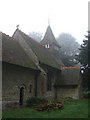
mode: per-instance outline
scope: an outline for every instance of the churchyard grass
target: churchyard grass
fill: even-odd
[[[90,101],[90,100],[86,99],[75,100],[71,99],[72,100],[65,100],[64,104],[64,108],[60,110],[52,110],[48,112],[49,111],[37,111],[33,108],[23,108],[13,109],[6,111],[4,111],[2,115],[4,119],[5,118],[88,118],[88,101]]]

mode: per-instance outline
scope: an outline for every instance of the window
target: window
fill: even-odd
[[[49,48],[50,47],[48,43],[46,46],[45,44],[45,48]]]
[[[49,48],[49,44],[48,43],[47,48]]]
[[[45,45],[45,48],[47,48],[47,45]]]
[[[31,94],[32,90],[32,84],[30,84],[30,91],[29,91]]]

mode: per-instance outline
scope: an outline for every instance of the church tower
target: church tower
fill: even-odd
[[[56,40],[54,35],[50,26],[50,25],[49,23],[46,31],[46,32],[42,41],[41,42],[42,45],[52,53],[55,58],[58,62],[59,64],[60,62],[60,65],[64,66],[64,65],[61,60],[60,57],[60,48],[61,48]]]

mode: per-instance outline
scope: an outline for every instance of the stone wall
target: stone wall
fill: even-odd
[[[75,99],[79,99],[80,95],[80,88],[77,84],[77,86],[62,86],[57,88],[57,98],[59,99],[67,97],[70,97]]]
[[[23,85],[24,87],[24,100],[25,102],[28,97],[35,96],[35,92],[36,86],[35,87],[36,78],[36,74],[37,72],[28,68],[21,67],[19,66],[6,63],[3,63],[2,70],[2,95],[3,105],[5,105],[7,103],[15,103],[17,105],[18,102],[19,104],[20,93],[20,89]],[[45,71],[44,72],[40,72],[37,78],[37,96],[41,96],[46,98],[47,99],[54,99],[55,97],[55,90],[53,84],[54,86],[55,81],[57,78],[57,73],[56,71],[52,69],[51,72],[52,70],[51,85],[51,90],[49,91],[47,91],[47,73],[49,69],[48,69],[46,65],[45,67]],[[30,93],[30,85],[32,85],[32,89]]]
[[[44,70],[46,74],[39,75],[43,77],[39,77],[38,83],[38,87],[39,93],[41,93],[42,96],[49,100],[54,99],[55,99],[55,90],[54,85],[57,78],[57,70],[56,70],[53,68],[46,65],[41,65],[41,66]],[[47,88],[47,81],[48,77],[47,76],[48,72],[51,72],[51,90],[48,91]],[[42,95],[42,93],[43,93],[43,94]],[[40,95],[41,94],[39,94],[39,95]]]
[[[22,67],[19,66],[6,63],[3,63],[2,70],[2,94],[3,103],[7,101],[15,101],[19,102],[20,92],[20,87],[24,86],[24,101],[30,96],[34,96],[35,94],[35,76],[36,72],[30,69]],[[32,86],[32,90],[30,94],[30,91],[30,83]]]
[[[46,91],[46,87],[47,83],[46,84],[47,78],[47,74],[46,73],[42,71],[42,73],[41,71],[38,77],[37,84],[37,96],[43,96],[43,98]]]

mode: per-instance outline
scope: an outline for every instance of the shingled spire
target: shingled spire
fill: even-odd
[[[60,57],[60,48],[61,48],[55,38],[51,28],[50,25],[51,24],[49,24],[46,31],[45,35],[42,41],[41,42],[42,45],[46,47],[44,48],[46,48],[52,53],[50,54],[54,54],[53,55],[58,62],[58,64],[59,62],[61,66],[61,63],[63,67],[64,65],[61,60]]]
[[[51,28],[50,25],[49,21],[50,22],[49,20],[48,22],[48,26],[44,37],[42,41],[41,40],[41,44],[45,46],[48,45],[50,46],[53,45],[57,46],[59,49],[60,47],[55,38]],[[48,48],[48,47],[47,46],[47,48]]]

